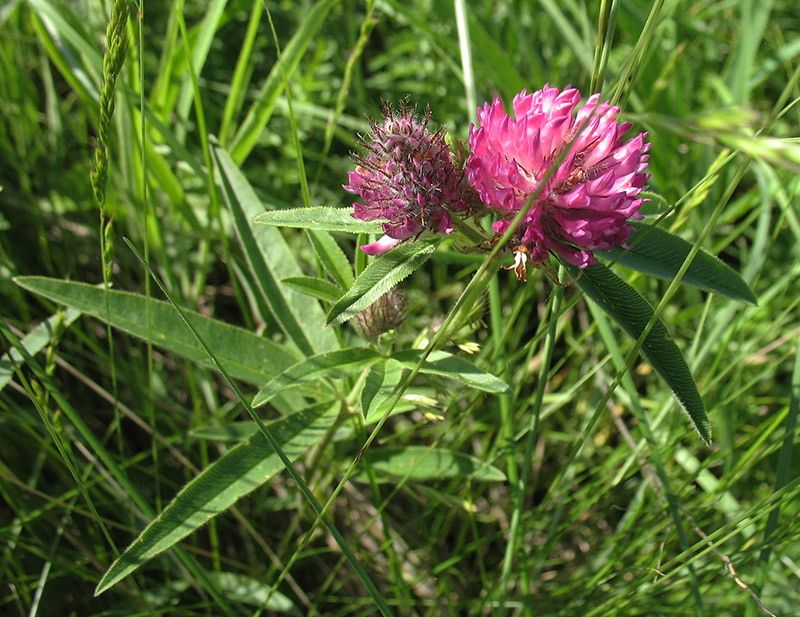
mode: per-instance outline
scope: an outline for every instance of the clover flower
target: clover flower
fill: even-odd
[[[520,210],[528,207],[530,198],[539,191],[512,240],[516,255],[515,270],[519,279],[525,277],[525,262],[542,263],[550,250],[582,269],[597,262],[592,250],[604,251],[626,242],[632,229],[627,218],[644,218],[637,212],[645,200],[639,196],[649,176],[646,172],[650,144],[645,142],[646,132],[624,142],[622,136],[632,125],[616,122],[620,108],[599,102],[599,94],[594,95],[573,115],[580,100],[580,92],[569,87],[562,92],[546,85],[542,90],[528,94],[524,90],[513,98],[514,118],[509,117],[499,99],[478,109],[478,126],[471,125],[469,141],[471,152],[466,164],[467,180],[485,202],[503,216],[492,225],[497,234],[505,233]],[[568,146],[568,151],[544,185],[539,186],[553,164]]]
[[[387,103],[383,108],[384,118],[382,125],[370,121],[371,133],[368,139],[362,137],[362,144],[367,151],[366,156],[353,155],[358,167],[349,174],[349,183],[344,189],[361,197],[364,203],[355,203],[352,217],[365,221],[384,220],[382,228],[385,235],[376,242],[362,246],[361,250],[370,255],[382,254],[406,239],[417,236],[426,229],[448,234],[453,230],[451,212],[465,210],[468,204],[462,188],[463,172],[453,164],[449,148],[441,131],[431,132],[426,128],[431,115],[429,109],[420,121],[415,109],[409,109],[404,102],[396,113]]]

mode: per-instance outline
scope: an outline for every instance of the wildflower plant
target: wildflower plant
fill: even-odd
[[[421,118],[403,102],[397,113],[385,104],[383,122],[370,120],[371,134],[361,140],[364,153],[353,154],[356,167],[344,189],[361,197],[350,212],[329,208],[269,212],[257,217],[260,223],[359,233],[378,230],[362,224],[377,221],[384,236],[359,248],[366,254],[378,256],[331,308],[327,323],[340,324],[358,315],[427,260],[445,235],[457,235],[463,250],[489,252],[488,261],[510,251],[515,263],[498,267],[513,270],[519,280],[527,281],[529,264],[541,269],[557,283],[557,265],[637,342],[644,356],[671,388],[704,443],[710,443],[711,432],[704,404],[681,352],[648,302],[599,259],[665,278],[674,278],[692,251],[692,245],[652,224],[642,223],[650,145],[644,132],[625,137],[633,125],[619,121],[620,109],[593,93],[582,106],[578,89],[545,86],[539,91],[518,93],[513,100],[514,118],[508,114],[497,97],[477,110],[478,123],[471,125],[468,141],[448,151],[442,128],[430,133],[431,110]],[[683,276],[684,282],[746,302],[756,302],[751,290],[735,272],[707,252],[698,251]],[[478,218],[488,212],[494,235],[486,236]],[[452,161],[464,159],[463,168]]]
[[[745,282],[656,206],[671,201],[651,191],[664,170],[658,118],[632,115],[619,91],[607,94],[538,82],[531,90],[503,91],[503,78],[491,84],[504,98],[490,96],[472,106],[476,121],[440,125],[460,108],[408,99],[377,106],[357,137],[351,116],[341,118],[381,3],[368,2],[362,29],[347,32],[354,45],[352,56],[333,54],[334,45],[319,45],[314,65],[325,71],[344,61],[339,95],[326,131],[318,175],[306,177],[302,135],[315,135],[319,105],[305,106],[300,130],[290,96],[298,91],[290,76],[309,69],[299,62],[328,13],[349,14],[330,0],[314,2],[256,97],[246,90],[257,68],[247,56],[254,48],[261,12],[257,1],[215,139],[207,139],[201,94],[220,75],[203,65],[220,61],[209,51],[215,20],[231,24],[234,16],[213,4],[208,15],[189,31],[178,3],[172,10],[162,71],[183,71],[189,65],[192,85],[183,73],[159,76],[156,92],[140,99],[129,95],[153,80],[145,79],[145,49],[130,48],[141,75],[123,71],[123,55],[112,72],[127,81],[120,125],[128,118],[137,131],[111,140],[109,120],[98,134],[125,155],[109,157],[107,190],[105,169],[100,200],[124,209],[140,178],[143,207],[137,201],[121,224],[142,217],[136,233],[160,232],[150,251],[138,252],[135,239],[125,256],[136,268],[103,268],[104,278],[137,269],[140,260],[168,301],[120,290],[120,280],[103,288],[75,281],[29,275],[14,279],[20,288],[72,309],[24,342],[0,319],[0,332],[15,350],[7,357],[31,370],[18,371],[49,433],[60,441],[56,449],[37,451],[37,466],[66,488],[44,507],[63,508],[59,535],[87,519],[104,531],[83,546],[131,540],[122,550],[70,560],[16,530],[44,520],[38,509],[15,518],[8,573],[24,562],[12,557],[24,545],[38,559],[51,554],[42,572],[52,565],[100,563],[108,568],[96,582],[95,594],[127,594],[158,612],[196,584],[219,614],[240,614],[229,606],[241,596],[261,612],[343,614],[362,608],[363,601],[330,607],[362,585],[380,614],[429,614],[459,595],[427,574],[431,546],[454,539],[465,548],[441,563],[435,575],[449,576],[452,564],[475,562],[485,585],[468,604],[449,607],[455,613],[481,614],[494,607],[498,616],[513,602],[505,595],[519,588],[524,601],[551,581],[540,574],[557,541],[585,512],[569,512],[586,488],[613,487],[604,496],[629,480],[643,450],[633,447],[627,463],[610,462],[591,487],[580,478],[567,491],[566,484],[584,462],[577,458],[618,386],[626,388],[642,443],[655,444],[648,420],[651,410],[637,398],[629,370],[639,353],[675,398],[690,422],[675,423],[683,431],[689,425],[701,439],[686,441],[702,452],[711,443],[711,423],[691,370],[673,334],[685,332],[662,321],[671,294],[681,284],[754,305],[756,296]],[[116,452],[98,435],[104,427],[93,415],[89,424],[50,378],[62,360],[55,352],[59,340],[81,313],[183,358],[193,366],[185,371],[173,361],[154,379],[152,358],[142,393],[151,414],[120,404]],[[625,514],[612,539],[622,538],[648,507],[647,492],[660,482],[667,497],[664,509],[645,514],[678,532],[680,557],[666,556],[655,583],[642,582],[655,565],[619,564],[597,552],[602,566],[567,590],[581,590],[558,613],[622,614],[626,603],[699,564],[722,534],[706,535],[691,545],[682,526],[681,495],[671,488],[657,447],[650,475],[643,473],[637,501]],[[241,553],[254,553],[254,561],[235,574],[226,570],[238,557],[233,526],[213,517],[287,473],[292,479],[270,505],[234,511],[246,540],[268,525],[250,524],[270,508],[291,509],[292,529],[304,529],[294,546],[275,533],[277,551],[260,539]],[[272,209],[297,197],[293,188],[267,206],[262,197],[272,186],[251,186],[245,162],[257,144],[277,142],[292,155],[268,163],[288,170],[275,185],[290,186],[298,178],[304,207]],[[80,36],[71,8],[48,9],[50,2],[20,3],[37,20],[14,42],[64,29],[55,44],[47,37],[36,54],[60,54]],[[422,481],[444,481],[411,496],[435,517],[408,517],[408,539],[393,526],[392,499]],[[581,427],[544,474],[532,463],[537,445],[557,433],[558,445],[569,442],[560,429],[570,423]],[[283,92],[294,140],[263,140],[268,119]],[[123,443],[129,416],[137,425],[133,432],[153,434],[153,456],[126,459],[133,443]],[[324,562],[326,582],[314,594],[304,594],[292,569]],[[85,82],[93,74],[64,51],[58,70],[79,70],[66,84],[77,84],[90,106],[97,106]],[[46,579],[26,571],[8,600],[45,597],[29,582]],[[702,481],[717,482],[686,446],[675,449],[675,464],[707,472]],[[721,143],[739,148],[774,144],[753,139],[740,126]],[[106,530],[118,495],[135,506],[127,519]],[[68,358],[79,360],[99,348],[89,337],[74,340]],[[166,421],[157,420],[156,396],[168,390],[170,410],[189,404]],[[599,374],[607,359],[617,374],[600,388],[577,390]],[[566,420],[550,434],[539,430],[553,417],[547,415],[548,395]],[[209,531],[200,551],[175,550],[190,533]],[[13,480],[25,498],[39,497],[38,478]],[[235,295],[245,327],[219,317]],[[745,507],[724,513],[748,534],[760,519],[747,514],[747,525],[740,525]],[[137,370],[119,371],[123,379],[144,373],[134,362],[142,353],[120,354],[112,362],[130,362]],[[200,452],[177,473],[181,439]],[[159,579],[160,588],[117,584],[132,575]],[[658,544],[668,553],[668,542],[642,540],[630,550],[645,556]],[[615,325],[633,341],[626,358],[614,339]],[[167,549],[180,563],[179,573],[167,559],[156,569],[148,563]],[[759,237],[770,239],[770,209],[759,213]],[[19,434],[36,431],[26,415],[10,404],[10,424],[15,417],[26,418]],[[128,165],[122,190],[115,184],[114,160]],[[331,92],[330,84],[312,84],[303,73],[303,92]],[[340,157],[330,156],[333,133],[347,140]],[[225,302],[206,302],[206,289],[225,288]],[[529,524],[544,521],[550,537],[524,544],[539,531]],[[115,26],[128,33],[128,19],[144,19],[144,4]],[[660,300],[650,276],[671,281]],[[635,271],[638,289],[618,274],[619,266]],[[592,589],[611,590],[596,607],[590,607]],[[714,497],[735,508],[723,481]],[[472,426],[454,440],[454,416]],[[337,576],[341,555],[357,578]],[[162,220],[176,212],[186,219],[173,229]],[[52,453],[69,464],[50,475]],[[186,394],[166,378],[192,380]],[[420,315],[419,305],[437,306],[443,314]],[[48,347],[48,361],[43,370],[35,351]],[[470,492],[478,483],[496,483],[484,494]],[[185,259],[178,258],[195,240],[200,248]],[[390,557],[371,563],[375,546]],[[775,452],[754,439],[751,451]],[[194,298],[203,310],[187,310],[182,305]],[[112,95],[117,83],[109,79],[101,93]],[[312,195],[325,196],[326,206],[312,206]],[[396,49],[374,63],[391,65]],[[533,607],[519,601],[520,614],[532,615]],[[218,251],[227,268],[211,268]],[[707,576],[714,585],[719,577],[718,563]],[[272,561],[262,573],[261,549]],[[786,208],[786,223],[796,227],[796,217]],[[83,495],[90,508],[72,508]],[[449,522],[464,517],[456,534]],[[765,499],[759,516],[776,503]],[[374,582],[376,572],[396,577]],[[606,359],[595,353],[600,344],[608,351]],[[32,387],[25,382],[30,374],[38,380]],[[798,153],[787,140],[780,147]],[[549,473],[547,488],[540,482]]]

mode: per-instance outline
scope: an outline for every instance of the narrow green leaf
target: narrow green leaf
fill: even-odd
[[[258,426],[251,420],[236,422],[222,426],[200,427],[189,431],[192,437],[214,441],[235,442],[241,442],[251,438],[255,434],[259,432]]]
[[[400,364],[392,359],[374,364],[368,372],[361,394],[361,402],[362,412],[365,419],[371,417],[376,409],[389,398],[402,377],[402,368]]]
[[[73,11],[69,3],[57,2],[53,3],[49,0],[28,0],[28,3],[43,21],[46,28],[51,34],[70,65],[75,75],[93,96],[97,96],[96,84],[100,82],[103,58],[95,41],[86,31],[85,24]],[[65,40],[83,57],[82,67],[78,66],[68,47],[62,44]],[[86,79],[86,74],[81,75],[82,69],[86,70],[91,80],[90,84]]]
[[[279,591],[272,589],[271,585],[245,575],[225,571],[221,572],[206,572],[206,576],[215,583],[230,601],[265,608],[269,611],[286,614],[295,617],[302,617],[302,613],[293,601]],[[164,606],[173,601],[177,596],[189,589],[191,582],[186,578],[175,578],[162,586],[143,590],[142,597],[151,609]]]
[[[608,314],[630,336],[637,340],[653,315],[653,308],[636,290],[606,267],[600,264],[581,270],[569,264],[565,264],[578,286]],[[671,338],[663,322],[659,318],[641,346],[641,352],[656,371],[671,388],[701,438],[706,444],[710,444],[710,426],[705,407],[682,353]]]
[[[249,383],[259,385],[297,362],[297,358],[280,346],[248,331],[186,310],[191,323],[211,345],[227,370],[235,377]],[[15,282],[25,289],[106,321],[105,290],[83,283],[70,282],[41,277],[16,277]],[[214,366],[206,353],[185,326],[176,312],[168,303],[150,299],[152,343],[206,366]],[[109,290],[109,301],[112,326],[146,340],[147,336],[147,297],[135,294]]]
[[[354,279],[351,265],[348,259],[331,234],[326,231],[317,230],[313,231],[309,230],[308,236],[314,248],[315,253],[325,270],[341,288],[348,289],[352,286]]]
[[[310,277],[291,277],[282,279],[283,284],[304,294],[328,302],[334,302],[341,297],[342,289],[338,286],[325,279]]]
[[[352,209],[318,206],[317,207],[301,208],[263,212],[254,219],[256,223],[273,226],[298,228],[351,233],[355,234],[379,232],[381,228],[380,222],[358,220],[352,217]]]
[[[467,360],[444,351],[438,350],[430,354],[420,369],[420,373],[439,375],[453,379],[467,386],[491,393],[510,393],[510,388],[507,383],[488,372],[479,368]],[[413,369],[423,354],[424,350],[406,350],[395,353],[392,357],[405,367]]]
[[[81,315],[80,311],[69,308],[64,315],[54,315],[44,322],[35,327],[29,334],[22,339],[21,343],[32,357],[44,348],[49,342],[56,324],[58,320],[63,319],[63,327],[68,327]],[[0,356],[0,389],[1,391],[14,375],[14,364],[20,365],[24,364],[24,359],[17,349],[11,349],[9,353]]]
[[[264,208],[247,180],[223,147],[215,146],[213,151],[225,200],[232,214],[237,235],[243,248],[252,272],[271,311],[285,333],[306,356],[339,347],[335,332],[324,328],[324,313],[319,305],[308,297],[280,284],[280,279],[303,275],[301,270],[280,231],[271,227],[254,225],[252,221]]]
[[[328,325],[338,325],[352,318],[390,290],[429,259],[441,240],[432,238],[415,242],[404,242],[378,258],[369,265],[356,280],[352,287],[332,308],[328,315]]]
[[[311,380],[323,377],[338,378],[360,371],[378,361],[382,357],[375,351],[368,348],[349,348],[328,352],[310,357],[294,365],[272,379],[258,392],[252,402],[252,407],[258,407],[266,403],[277,394],[287,388],[295,387]]]
[[[288,44],[284,47],[281,57],[283,67],[277,61],[273,66],[262,87],[230,145],[230,150],[233,160],[238,164],[243,163],[252,150],[270,118],[276,102],[283,89],[283,74],[285,70],[286,79],[290,78],[307,48],[316,35],[330,9],[337,4],[340,0],[320,0],[305,14],[305,18]]]
[[[283,465],[262,434],[258,433],[248,442],[235,447],[207,468],[178,493],[173,500],[108,569],[96,588],[96,594],[100,594],[133,572],[150,559],[172,546],[187,535],[208,522],[210,518],[227,509],[241,497],[255,490],[283,469]],[[323,406],[301,411],[268,424],[270,431],[290,459],[295,460],[319,441],[334,422],[338,414],[338,404],[327,409]]]
[[[615,247],[609,251],[600,253],[604,258],[615,261],[626,267],[665,279],[672,280],[682,265],[692,248],[691,244],[681,238],[658,227],[639,222],[633,222],[636,232],[632,233],[628,242],[630,248]],[[757,300],[753,292],[744,280],[734,270],[706,251],[700,250],[695,257],[681,281],[711,292],[717,293],[733,299],[755,304]]]
[[[191,44],[192,58],[192,65],[195,76],[200,76],[221,21],[225,13],[225,7],[229,0],[210,0],[205,3],[206,12],[199,28],[191,38],[191,42],[183,41],[183,45]],[[183,73],[181,89],[176,108],[177,115],[183,122],[176,123],[178,127],[183,127],[191,109],[194,91],[190,72],[187,68]],[[185,129],[179,128],[180,133]]]
[[[185,205],[185,195],[180,181],[175,175],[167,162],[153,146],[152,142],[148,141],[145,144],[145,151],[148,171],[173,203],[181,207],[181,211],[186,219],[191,223],[198,228],[200,227],[192,210]]]
[[[38,15],[33,15],[32,24],[40,40],[50,59],[69,85],[84,102],[95,106],[99,98],[95,81],[88,75],[68,44],[51,26],[50,21]]]
[[[413,481],[455,478],[465,478],[478,481],[506,481],[506,475],[498,468],[488,464],[473,456],[448,450],[423,446],[406,446],[408,447],[369,449],[364,456],[379,474],[385,476],[385,481],[392,481],[407,477]],[[359,468],[353,476],[354,479],[365,481],[367,477],[364,468]]]

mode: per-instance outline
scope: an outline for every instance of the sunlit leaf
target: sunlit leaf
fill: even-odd
[[[659,318],[641,345],[641,352],[674,393],[680,404],[689,417],[695,429],[706,444],[710,444],[710,426],[704,404],[690,371],[680,350],[671,338],[663,322]],[[606,267],[598,264],[581,270],[569,264],[565,264],[578,285],[590,299],[594,301],[631,337],[638,339],[654,313],[652,307],[636,290]]]
[[[333,306],[328,315],[328,325],[336,325],[347,321],[366,308],[394,287],[428,260],[438,246],[439,239],[428,239],[420,241],[403,243],[377,258],[366,268],[356,280],[352,288]]]
[[[161,514],[145,528],[139,536],[110,567],[97,586],[96,594],[100,594],[133,572],[150,559],[172,546],[187,535],[207,523],[209,519],[230,507],[240,498],[258,488],[283,469],[283,464],[261,433],[257,433],[247,442],[234,447],[221,458],[207,467],[200,475],[183,488]],[[269,429],[288,457],[294,460],[318,442],[334,422],[338,414],[338,404],[332,407],[318,406],[269,423]]]
[[[629,248],[614,247],[610,251],[599,253],[603,257],[635,270],[670,280],[674,278],[693,246],[685,240],[658,227],[639,222],[632,222],[637,231],[633,232],[628,241]],[[700,249],[680,281],[734,299],[754,304],[758,303],[756,297],[748,285],[734,270],[706,251]]]
[[[499,469],[482,461],[478,458],[470,455],[439,448],[432,448],[425,446],[408,446],[395,448],[370,448],[364,456],[372,467],[386,481],[394,481],[407,477],[415,481],[454,478],[463,478],[480,481],[506,481],[506,475]],[[359,469],[354,479],[365,480],[367,476],[363,469]]]
[[[259,385],[297,362],[297,358],[282,347],[248,331],[190,311],[186,311],[188,319],[214,351],[226,370],[236,378]],[[104,289],[87,284],[40,277],[16,277],[15,282],[25,289],[105,321],[109,315],[106,308]],[[153,343],[203,365],[214,366],[209,357],[169,303],[150,299],[150,331]],[[147,297],[132,293],[110,290],[108,294],[111,326],[146,340],[148,335],[147,310]]]
[[[357,234],[379,232],[381,228],[380,222],[371,222],[359,220],[352,217],[353,210],[349,208],[319,207],[310,207],[285,210],[268,211],[258,215],[255,219],[256,223],[273,226],[310,229]]]

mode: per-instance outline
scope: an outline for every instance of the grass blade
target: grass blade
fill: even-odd
[[[263,211],[261,203],[247,180],[225,149],[217,146],[213,151],[225,200],[232,214],[235,228],[253,274],[258,282],[263,297],[285,334],[294,342],[305,356],[339,347],[334,331],[324,328],[324,313],[317,303],[304,295],[282,286],[280,280],[287,277],[300,276],[302,272],[280,231],[271,227],[254,225],[253,220],[257,214]]]
[[[255,101],[251,107],[230,145],[231,156],[237,164],[241,164],[249,155],[270,118],[276,102],[283,88],[283,77],[280,63],[276,62],[265,81]],[[304,20],[289,43],[284,49],[282,55],[283,70],[285,70],[287,80],[293,72],[307,48],[316,35],[329,11],[340,0],[320,0],[306,15]]]

